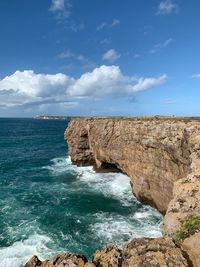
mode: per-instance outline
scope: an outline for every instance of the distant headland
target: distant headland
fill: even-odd
[[[42,115],[38,115],[34,117],[34,119],[45,120],[68,120],[81,118],[82,117],[74,116],[56,116]]]
[[[106,119],[125,120],[140,120],[145,121],[158,120],[162,120],[167,121],[165,120],[182,121],[188,122],[191,121],[200,121],[200,117],[196,116],[173,116],[163,116],[159,115],[151,116],[68,116],[62,115],[64,116],[43,115],[37,115],[33,118],[35,119],[44,120],[64,120],[83,119]]]

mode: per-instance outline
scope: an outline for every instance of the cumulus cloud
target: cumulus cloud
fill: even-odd
[[[162,0],[159,5],[157,9],[157,13],[155,14],[160,15],[168,15],[172,13],[177,10],[177,6],[178,7],[176,3],[172,0]]]
[[[3,91],[5,97],[0,98],[0,103],[8,106],[17,105],[23,105],[31,102],[40,103],[43,101],[62,101],[62,96],[66,96],[66,87],[73,83],[74,79],[63,74],[59,73],[54,75],[46,74],[37,74],[33,72],[35,71],[29,70],[23,71],[17,71],[13,74],[4,78],[4,79],[0,80],[0,90],[1,96]]]
[[[125,76],[121,73],[119,66],[104,66],[104,65],[100,67],[93,70],[92,72],[84,74],[69,88],[69,94],[72,96],[94,96],[117,95],[131,95],[137,92],[149,89],[149,88],[160,85],[166,81],[167,77],[165,74],[157,78],[140,78]]]
[[[15,73],[0,80],[0,106],[9,107],[17,106],[38,105],[38,106],[48,104],[71,102],[72,103],[86,98],[88,99],[96,97],[100,97],[102,98],[110,95],[121,96],[128,96],[132,97],[136,92],[142,91],[163,84],[167,78],[167,74],[156,78],[155,77],[147,78],[123,75],[119,67],[117,66],[107,66],[103,65],[102,67],[96,68],[91,72],[85,73],[79,78],[75,79],[64,74],[60,73],[52,75],[48,74],[36,74],[33,70],[17,71]]]
[[[121,55],[113,49],[108,50],[105,54],[104,53],[102,59],[110,62],[114,62],[115,61],[121,57]]]

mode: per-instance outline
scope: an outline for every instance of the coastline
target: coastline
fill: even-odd
[[[108,118],[88,118],[72,120],[65,134],[65,138],[68,142],[73,163],[80,165],[94,164],[97,168],[104,168],[104,163],[114,165],[123,172],[128,174],[133,185],[133,192],[140,201],[152,205],[165,214],[163,232],[163,237],[155,239],[144,238],[138,239],[134,239],[121,250],[115,247],[109,247],[104,250],[96,252],[93,257],[93,263],[96,266],[119,266],[140,266],[133,264],[139,263],[144,265],[148,263],[149,258],[159,264],[164,260],[171,264],[165,266],[199,266],[198,250],[199,248],[199,236],[198,229],[196,229],[178,241],[176,240],[177,234],[181,232],[185,222],[197,218],[199,214],[200,185],[199,172],[199,144],[200,128],[199,119],[177,118],[169,118],[160,119],[155,118],[135,118],[116,119]],[[137,154],[141,152],[142,160],[146,163],[144,155],[148,155],[148,161],[151,157],[153,164],[150,161],[147,170],[142,162],[138,163],[136,159],[126,159],[132,155],[128,147]],[[132,170],[132,165],[139,165],[138,169],[145,171],[142,175],[149,176],[152,172],[154,178],[140,183],[141,179],[136,178],[138,172],[137,169]],[[169,172],[164,175],[161,170],[161,176],[157,170],[157,164],[165,170],[165,165]],[[154,183],[156,182],[155,175],[157,175],[164,183],[155,188]],[[65,260],[71,259],[71,254],[64,257]],[[156,246],[157,250],[151,251],[151,246]],[[171,253],[167,254],[161,248],[163,247]],[[141,245],[143,248],[142,255],[139,251]],[[157,189],[161,187],[165,194]],[[123,156],[123,160],[119,155],[118,150]],[[130,135],[132,139],[125,139]],[[156,194],[152,190],[158,190]],[[132,172],[135,176],[130,176]],[[158,258],[157,253],[161,253]],[[91,266],[86,262],[83,263]],[[184,194],[184,198],[180,197]],[[149,266],[154,266],[149,263]]]

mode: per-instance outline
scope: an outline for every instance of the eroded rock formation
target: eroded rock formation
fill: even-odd
[[[195,121],[182,121],[147,119],[148,120],[130,119],[103,119],[83,119],[73,120],[65,133],[65,137],[69,145],[69,153],[73,163],[80,165],[87,164],[96,164],[97,168],[103,167],[106,164],[113,164],[130,177],[133,187],[133,191],[138,199],[154,206],[163,213],[165,213],[172,198],[174,182],[182,178],[186,178],[191,173],[198,172],[200,164],[200,123]]]
[[[25,265],[25,267],[92,267],[92,264],[88,263],[88,262],[85,256],[81,255],[74,255],[70,253],[63,253],[65,254],[55,256],[52,260],[47,260],[43,261],[43,262],[39,260],[37,256],[33,256]]]
[[[37,256],[31,259],[31,265],[26,265],[26,267],[66,266],[74,266],[123,267],[149,267],[153,266],[162,267],[200,267],[200,259],[199,255],[200,247],[200,130],[200,121],[193,119],[167,118],[145,118],[141,119],[137,118],[116,119],[110,118],[87,118],[83,119],[72,120],[65,133],[65,138],[68,142],[69,148],[69,154],[73,163],[79,165],[94,165],[97,169],[106,168],[106,169],[115,167],[128,175],[132,185],[133,192],[138,199],[155,207],[161,212],[165,214],[163,228],[163,237],[155,239],[146,238],[134,239],[124,246],[122,250],[115,247],[111,246],[101,251],[96,251],[93,257],[93,263],[87,263],[87,260],[80,261],[82,265],[77,265],[77,256],[67,253],[67,258],[60,256],[64,261],[57,265],[52,263],[53,261],[40,262]],[[69,258],[72,262],[69,264]]]
[[[200,126],[200,121],[196,120],[172,118],[146,118],[142,119],[136,118],[124,119],[92,118],[72,121],[65,133],[65,138],[68,142],[69,146],[69,153],[73,162],[78,165],[93,164],[98,168],[108,167],[109,164],[114,165],[129,176],[131,181],[133,192],[138,199],[155,207],[161,212],[165,214],[163,232],[164,236],[169,236],[173,239],[186,219],[200,214]],[[194,263],[195,253],[191,250],[193,242],[197,248],[200,249],[200,241],[192,234],[186,241],[182,240],[179,245],[188,257],[192,257]],[[200,261],[198,259],[194,266],[200,267]]]
[[[187,267],[191,266],[187,259],[184,257],[183,252],[180,248],[178,248],[170,238],[164,237],[166,238],[160,238],[154,239],[148,238],[134,239],[123,247],[123,249],[119,249],[114,246],[107,247],[106,249],[100,251],[96,251],[93,256],[92,263],[87,262],[86,258],[82,256],[74,255],[67,253],[57,256],[53,259],[42,262],[34,255],[24,267],[154,267]]]

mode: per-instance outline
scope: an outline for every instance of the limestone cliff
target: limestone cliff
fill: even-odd
[[[69,153],[73,162],[78,165],[93,164],[98,168],[106,168],[115,166],[130,177],[133,191],[137,198],[144,203],[147,203],[155,207],[161,212],[166,214],[164,218],[163,232],[164,236],[168,236],[176,241],[176,236],[179,236],[179,246],[188,260],[189,266],[200,267],[200,261],[199,255],[200,243],[199,239],[200,221],[200,121],[195,119],[179,118],[145,118],[141,119],[137,118],[116,119],[110,118],[89,118],[72,121],[65,133],[65,138],[68,142],[69,146]],[[132,265],[135,266],[146,266],[145,256],[140,256],[138,259],[135,254],[133,261],[143,262],[144,265]],[[144,249],[144,241],[138,240],[141,245]],[[159,261],[154,254],[152,261]],[[153,242],[164,242],[164,239],[152,241]],[[188,220],[186,229],[183,223]],[[165,265],[168,266],[179,266],[177,262],[177,265]]]
[[[65,137],[69,145],[69,153],[73,163],[81,165],[84,164],[96,164],[97,168],[108,166],[113,164],[119,169],[130,177],[134,194],[140,200],[154,206],[164,214],[173,195],[173,186],[175,181],[187,177],[190,173],[199,171],[200,153],[200,123],[196,121],[165,119],[114,119],[92,118],[90,119],[83,119],[73,120],[65,133]]]

